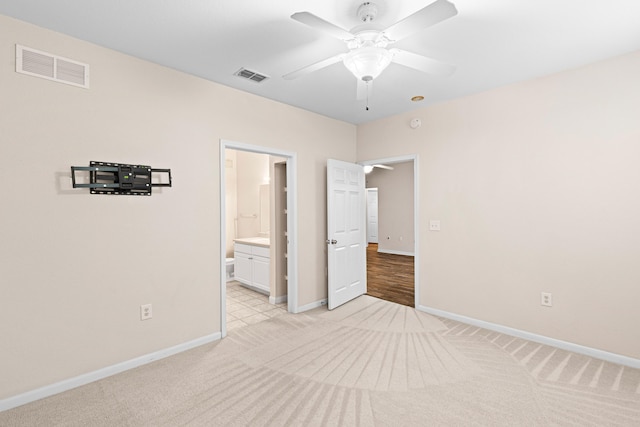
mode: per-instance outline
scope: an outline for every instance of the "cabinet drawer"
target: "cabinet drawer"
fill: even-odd
[[[252,246],[244,244],[236,243],[234,245],[234,251],[243,253],[250,254],[252,253]]]
[[[270,257],[270,249],[265,247],[253,246],[253,252],[252,252],[254,255],[263,257],[268,258]]]

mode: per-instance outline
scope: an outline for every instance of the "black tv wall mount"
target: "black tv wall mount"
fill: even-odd
[[[71,166],[71,172],[73,188],[89,188],[92,194],[128,195],[151,196],[153,187],[172,187],[171,169],[156,169],[146,165],[136,165],[116,163],[91,161],[89,166]],[[80,183],[76,182],[76,172],[89,172],[89,183]],[[168,182],[156,183],[152,182],[152,174],[164,174],[168,175]]]

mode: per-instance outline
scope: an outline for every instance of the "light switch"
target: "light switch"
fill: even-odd
[[[441,227],[440,220],[430,220],[429,223],[429,230],[432,231],[440,231],[441,229]]]

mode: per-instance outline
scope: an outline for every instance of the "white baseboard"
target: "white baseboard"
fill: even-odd
[[[379,253],[392,254],[397,255],[412,256],[412,257],[416,255],[412,252],[410,252],[391,250],[381,249],[379,248],[377,252]]]
[[[216,341],[221,339],[221,333],[217,332],[191,341],[167,348],[132,359],[91,372],[74,377],[11,397],[0,400],[0,412],[7,410],[78,387],[152,362],[161,359],[171,356],[196,347]]]
[[[269,303],[272,304],[277,304],[287,302],[287,295],[282,295],[284,296],[275,297],[269,296]]]
[[[323,299],[323,300],[316,301],[305,305],[300,307],[297,308],[299,309],[295,312],[297,313],[301,313],[327,304],[327,299]]]
[[[420,305],[416,309],[430,314],[457,321],[501,333],[554,347],[618,364],[638,369],[640,369],[640,359],[630,357],[597,349],[528,332],[509,327],[464,316],[425,306]]]

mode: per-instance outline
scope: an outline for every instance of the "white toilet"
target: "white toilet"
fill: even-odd
[[[226,281],[228,282],[234,280],[234,265],[235,259],[233,258],[226,258]]]

